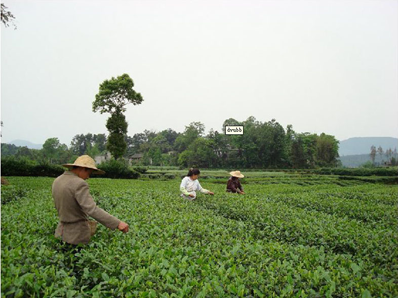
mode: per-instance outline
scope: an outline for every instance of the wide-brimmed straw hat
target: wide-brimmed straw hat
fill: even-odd
[[[243,178],[245,176],[239,171],[233,171],[229,173],[231,176],[239,178]]]
[[[88,168],[94,170],[94,172],[100,174],[104,174],[105,172],[97,168],[95,162],[90,156],[86,155],[82,155],[77,158],[73,164],[63,164],[63,166],[68,168],[75,167],[75,166],[78,167]]]

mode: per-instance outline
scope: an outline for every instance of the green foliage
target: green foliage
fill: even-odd
[[[12,185],[5,185],[7,186],[2,186],[1,197],[1,205],[6,204],[13,201],[16,201],[27,196],[27,191],[25,188],[21,187],[16,187]]]
[[[214,142],[211,140],[202,138],[198,138],[189,145],[187,150],[181,153],[179,159],[179,165],[187,167],[199,167],[203,168],[203,167],[207,168],[216,167],[219,165],[217,156],[214,149]]]
[[[118,159],[124,155],[127,148],[127,144],[125,140],[128,126],[127,122],[123,114],[126,110],[125,106],[129,103],[136,105],[142,103],[143,99],[140,93],[133,90],[134,85],[133,81],[128,74],[124,74],[116,78],[112,77],[112,80],[106,80],[99,86],[99,91],[93,104],[93,112],[101,111],[99,113],[110,113],[111,117],[107,121],[106,127],[110,133],[107,142],[107,148],[111,153],[115,159]]]
[[[93,147],[89,146],[86,151],[86,154],[93,158],[94,159],[95,157],[100,155],[101,151],[99,150],[98,145],[94,145]]]
[[[100,225],[90,243],[77,252],[68,251],[53,235],[58,219],[51,196],[51,178],[6,177],[15,189],[25,189],[24,193],[16,200],[2,205],[2,244],[1,248],[2,274],[1,294],[5,297],[55,297],[59,296],[82,297],[398,297],[398,292],[397,209],[397,186],[368,184],[357,181],[344,181],[344,187],[327,181],[337,181],[337,177],[281,174],[273,176],[255,172],[247,175],[258,177],[257,183],[251,183],[245,186],[246,196],[237,196],[225,192],[225,184],[211,183],[207,180],[200,181],[203,187],[216,191],[216,196],[199,196],[195,201],[189,202],[179,197],[179,179],[170,181],[89,179],[90,188],[97,205],[130,224],[130,231],[126,234],[110,230]],[[2,199],[9,188],[2,187]]]
[[[144,160],[146,165],[151,165],[158,166],[162,165],[162,156],[160,148],[153,146],[144,154]]]
[[[1,143],[1,156],[4,157],[14,155],[17,153],[19,147],[13,144]]]
[[[38,164],[37,162],[26,159],[18,159],[11,157],[7,158],[2,158],[1,162],[2,170],[2,175],[7,176],[41,176],[56,177],[62,174],[66,169],[59,165],[47,164]]]
[[[2,175],[5,176],[31,176],[32,174],[32,170],[36,163],[31,161],[27,159],[17,159],[14,157],[7,157],[1,159],[1,167]]]
[[[57,156],[59,149],[64,149],[57,138],[48,138],[43,145],[43,147],[42,151],[44,155],[48,160],[50,162],[52,161],[50,160]]]
[[[369,161],[367,161],[367,162],[361,165],[360,168],[375,168],[375,166],[373,162]]]
[[[314,173],[324,174],[329,175],[336,175],[357,176],[398,176],[398,168],[396,167],[387,167],[379,168],[371,167],[367,168],[363,167],[365,168],[324,168],[311,171]]]
[[[96,155],[106,150],[105,144],[106,146],[106,138],[105,134],[93,134],[89,133],[85,135],[81,134],[75,135],[71,142],[71,146],[70,149],[72,153],[78,156],[86,154],[91,156]],[[92,151],[95,150],[95,152]]]
[[[316,155],[317,165],[321,167],[332,167],[337,165],[337,159],[339,156],[338,152],[339,146],[338,147],[339,142],[336,140],[334,136],[328,135],[327,135],[323,133],[321,135],[317,137],[317,153]]]
[[[42,159],[42,163],[59,164],[67,162],[71,155],[66,145],[60,143],[58,138],[50,138],[45,141],[41,150]]]
[[[107,148],[111,153],[115,159],[118,159],[123,156],[124,152],[126,151],[127,145],[122,134],[115,133],[111,133],[108,137],[107,146]]]
[[[175,148],[180,152],[184,151],[185,150],[197,139],[203,136],[203,135],[205,128],[204,124],[200,122],[192,122],[187,126],[185,127],[185,131],[176,138],[175,143]]]
[[[31,176],[56,177],[62,174],[65,170],[62,166],[50,164],[39,164],[34,166],[32,171],[33,173],[33,175]]]
[[[112,160],[104,162],[98,165],[98,168],[106,172],[104,173],[106,174],[100,176],[102,177],[113,178],[136,179],[140,176],[140,173],[132,169],[130,169],[126,163],[122,161],[112,159]]]
[[[109,113],[111,114],[116,113],[120,114],[126,111],[125,106],[126,104],[131,103],[135,105],[142,103],[143,99],[140,93],[138,93],[133,89],[134,85],[133,81],[128,74],[124,74],[115,78],[113,77],[109,80],[105,80],[101,85],[100,83],[99,92],[95,97],[96,98],[93,104],[93,112],[100,111],[100,113]]]
[[[127,148],[127,144],[125,138],[127,131],[127,123],[123,114],[119,113],[114,113],[108,118],[106,126],[109,132],[110,132],[107,143],[107,148],[111,153],[115,159],[119,159],[121,157],[125,154]]]
[[[297,168],[302,169],[315,167],[315,163],[317,148],[316,149],[317,143],[317,135],[306,133],[301,134],[297,134],[294,139],[292,143],[291,156],[291,160],[293,168]]]
[[[133,167],[133,170],[141,174],[145,174],[148,170],[148,168],[146,167]]]
[[[127,133],[127,129],[128,125],[126,121],[126,119],[124,115],[120,113],[115,113],[111,115],[111,116],[107,121],[106,126],[108,130],[111,134],[119,134],[124,135]]]
[[[115,109],[107,121],[106,126],[110,133],[105,146],[115,159],[129,159],[136,154],[141,154],[133,158],[135,164],[150,166],[179,166],[184,168],[193,166],[213,168],[252,169],[312,169],[322,167],[338,167],[338,142],[334,136],[324,134],[296,133],[291,125],[287,126],[286,130],[274,119],[267,122],[257,121],[253,116],[242,122],[231,118],[224,121],[223,126],[224,131],[226,125],[244,125],[244,135],[226,135],[222,132],[211,130],[208,135],[204,135],[205,126],[199,122],[191,122],[181,134],[169,129],[158,132],[146,130],[131,137],[127,136],[128,125],[122,108]],[[47,140],[43,150],[37,151],[2,144],[2,151],[5,155],[12,155],[37,161],[41,163],[49,163],[60,164],[73,161],[78,155],[87,154],[93,157],[104,153],[106,136],[102,134],[94,135],[90,133],[77,135],[73,139],[69,151],[65,145],[59,144],[58,138],[52,138]],[[394,165],[397,161],[392,150],[387,150],[383,153],[387,159],[385,165]],[[114,105],[124,103],[115,99]]]
[[[17,151],[15,155],[16,158],[26,158],[32,160],[36,159],[35,158],[35,154],[37,151],[38,150],[34,150],[27,148],[29,147],[24,146],[22,147],[18,147]]]

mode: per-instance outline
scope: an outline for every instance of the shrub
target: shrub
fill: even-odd
[[[326,175],[331,175],[354,176],[397,176],[398,174],[398,169],[395,167],[391,167],[389,168],[325,168],[314,170],[313,169],[313,173],[317,174]]]
[[[32,176],[39,176],[56,177],[60,176],[65,170],[65,168],[59,165],[45,164],[40,164],[32,167]]]
[[[165,179],[171,179],[169,180],[174,179],[176,178],[176,175],[172,174],[166,174],[164,175]]]
[[[7,186],[3,187],[2,186],[1,199],[1,205],[6,204],[10,202],[18,200],[26,196],[28,192],[27,191],[27,190],[20,187],[16,187],[12,185]]]
[[[147,176],[151,179],[158,179],[162,178],[162,175],[160,174],[148,174]]]
[[[62,174],[66,170],[62,166],[58,165],[46,164],[37,164],[36,162],[26,159],[16,159],[12,157],[8,158],[1,159],[2,175],[5,176],[41,176],[56,177]]]
[[[367,162],[361,165],[360,168],[375,168],[375,166],[371,161],[367,161]]]
[[[5,176],[32,176],[32,170],[35,163],[26,159],[22,159],[18,160],[13,157],[8,157],[10,158],[3,158],[1,161],[1,165],[2,175]]]
[[[134,171],[139,173],[141,174],[145,174],[148,170],[148,168],[144,167],[133,167],[133,169]]]
[[[117,160],[111,159],[113,160],[102,162],[102,163],[98,165],[98,168],[106,172],[105,173],[104,175],[99,175],[96,177],[115,178],[136,179],[140,177],[140,173],[130,169],[129,168],[126,163]]]

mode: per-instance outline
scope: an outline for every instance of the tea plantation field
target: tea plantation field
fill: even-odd
[[[226,179],[214,178],[200,179],[202,186],[215,192],[215,196],[199,195],[197,201],[189,202],[179,197],[179,177],[168,181],[152,180],[114,180],[98,178],[88,180],[94,198],[99,206],[130,224],[130,231],[126,234],[100,226],[89,244],[71,255],[53,235],[58,220],[51,196],[52,178],[6,177],[11,184],[2,187],[1,232],[1,297],[398,297],[398,186],[358,180],[342,180],[335,176],[293,176],[277,174],[273,176],[249,178],[242,182],[247,194],[243,196],[225,193]]]

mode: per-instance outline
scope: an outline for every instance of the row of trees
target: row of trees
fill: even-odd
[[[137,153],[143,153],[143,163],[151,162],[156,165],[176,165],[186,167],[195,166],[207,168],[294,168],[334,167],[338,165],[338,141],[332,136],[324,134],[319,135],[307,133],[296,133],[290,124],[286,130],[275,120],[263,123],[250,116],[246,121],[240,122],[231,118],[224,121],[222,131],[220,132],[212,130],[204,136],[205,126],[199,122],[194,122],[187,126],[184,132],[179,134],[170,129],[157,133],[147,131],[143,133],[134,135],[131,141],[130,154]],[[240,125],[244,127],[244,135],[225,135],[225,126]]]
[[[224,121],[221,132],[212,130],[205,136],[205,126],[199,122],[191,122],[182,133],[169,129],[158,132],[146,130],[131,137],[125,136],[126,149],[122,158],[141,165],[170,166],[212,168],[300,168],[333,167],[338,166],[338,142],[334,136],[324,134],[296,133],[290,124],[285,130],[275,119],[265,122],[258,121],[253,117],[249,117],[246,121],[240,122],[231,118]],[[61,144],[57,138],[51,138],[45,141],[42,150],[35,150],[24,147],[18,148],[12,145],[2,144],[2,156],[12,155],[48,163],[64,163],[73,161],[78,155],[87,154],[93,157],[106,154],[109,149],[109,138],[104,134],[81,134],[74,136],[69,148],[65,144]],[[243,135],[228,135],[224,133],[225,127],[231,125],[241,125],[245,128]]]
[[[1,150],[2,158],[11,156],[17,159],[25,159],[34,161],[40,164],[59,164],[73,162],[79,155],[87,154],[93,157],[107,153],[106,152],[106,143],[107,139],[105,134],[98,134],[98,135],[89,133],[85,135],[81,134],[74,137],[69,148],[66,144],[62,144],[57,137],[47,139],[40,150],[36,149],[30,149],[26,147],[19,147],[12,144],[1,144]]]
[[[384,163],[386,164],[395,166],[397,163],[396,157],[397,155],[397,150],[395,147],[393,151],[391,148],[390,148],[384,151],[382,147],[380,145],[376,150],[376,146],[372,145],[370,149],[370,156],[373,166],[375,163],[377,153],[378,154],[379,154],[382,165]],[[385,157],[386,159],[383,158]]]

